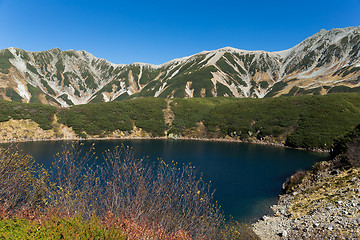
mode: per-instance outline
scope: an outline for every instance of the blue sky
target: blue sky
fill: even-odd
[[[330,0],[274,1],[230,1],[226,0],[220,1],[185,0],[179,1],[156,1],[71,0],[0,0],[0,49],[11,47],[16,47],[31,51],[45,50],[57,47],[63,50],[73,49],[78,50],[85,50],[101,58],[105,58],[114,63],[122,63],[143,62],[155,64],[160,64],[170,60],[194,54],[206,50],[212,50],[228,46],[248,50],[260,50],[275,51],[288,49],[322,29],[340,28],[360,25],[360,0],[348,0],[336,1]]]

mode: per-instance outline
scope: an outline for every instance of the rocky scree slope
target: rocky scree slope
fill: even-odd
[[[99,59],[87,52],[83,51],[53,49],[40,52],[30,52],[15,48],[9,48],[0,51],[0,99],[15,101],[40,103],[66,107],[74,105],[96,102],[105,102],[135,97],[185,98],[226,96],[237,97],[253,97],[258,98],[280,96],[284,95],[323,94],[338,92],[360,92],[360,27],[350,27],[345,29],[322,30],[289,50],[277,52],[255,51],[246,51],[228,47],[212,51],[205,51],[191,56],[173,60],[161,65],[155,65],[140,63],[134,63],[129,65],[119,64],[114,64],[104,59]]]

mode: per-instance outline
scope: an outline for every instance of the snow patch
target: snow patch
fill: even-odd
[[[121,81],[120,84],[120,90],[114,93],[112,100],[113,98],[113,100],[120,96],[121,95],[129,91],[126,90],[126,86],[125,82]],[[132,94],[127,93],[130,95]]]
[[[177,69],[169,78],[170,79],[174,77],[174,76],[178,74],[181,68]]]
[[[273,52],[271,52],[268,54],[271,56],[277,55],[279,56],[283,59],[287,58],[294,49],[294,47],[286,50],[279,51]]]
[[[59,102],[61,106],[66,108],[70,106],[61,98],[57,97],[56,99],[58,103]]]
[[[140,72],[138,76],[138,81],[140,85],[140,80],[142,76],[143,72],[143,66],[140,66]]]
[[[22,75],[27,71],[26,63],[25,62],[21,57],[16,54],[16,50],[14,48],[10,48],[9,51],[13,54],[15,58],[8,59],[13,66],[19,70]]]
[[[31,95],[28,91],[26,86],[18,79],[15,76],[14,79],[15,80],[17,84],[17,88],[16,88],[18,93],[22,98],[26,99],[26,103],[29,103],[31,96]],[[35,95],[34,97],[36,97]]]
[[[189,98],[193,98],[194,89],[190,89],[192,84],[192,83],[191,81],[187,81],[185,91],[186,95],[187,94]]]
[[[203,60],[198,63],[198,65],[201,65],[205,62],[216,53],[210,52],[212,53],[206,53],[202,52],[202,54],[206,54],[206,56]]]
[[[105,102],[109,102],[110,100],[106,94],[107,93],[103,92],[102,95]]]
[[[206,66],[210,66],[215,64],[224,54],[224,52],[218,52],[207,62]]]
[[[235,97],[241,97],[241,95],[237,90],[237,88],[233,82],[230,86],[227,82],[226,79],[227,79],[227,75],[222,72],[218,72],[220,71],[216,72],[212,72],[213,78],[211,80],[213,83],[215,89],[216,87],[216,83],[218,82],[226,86],[232,93]]]
[[[138,62],[133,62],[135,63],[131,63],[130,65],[134,65],[142,67],[147,67],[156,69],[161,67],[161,65],[158,65],[146,63]],[[114,65],[121,66],[128,66],[125,64],[116,64]]]
[[[154,97],[157,97],[161,94],[165,87],[167,83],[165,81],[160,88],[155,92]]]

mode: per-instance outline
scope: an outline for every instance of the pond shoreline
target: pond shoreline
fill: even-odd
[[[329,153],[331,150],[321,149],[314,149],[298,148],[287,146],[282,143],[270,142],[258,140],[243,140],[228,138],[204,138],[182,137],[165,137],[167,136],[159,137],[136,137],[132,136],[126,137],[94,137],[82,138],[78,137],[74,138],[53,138],[31,139],[23,139],[19,140],[19,139],[8,141],[0,140],[0,144],[10,143],[14,144],[22,142],[36,142],[59,141],[74,141],[103,140],[158,140],[156,139],[163,140],[174,140],[197,141],[218,142],[225,142],[244,143],[266,145],[291,149],[316,152],[325,153]]]

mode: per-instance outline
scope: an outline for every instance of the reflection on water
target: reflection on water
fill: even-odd
[[[310,152],[263,145],[228,142],[215,142],[160,140],[105,140],[101,141],[85,141],[85,148],[89,148],[93,142],[96,148],[99,164],[102,160],[101,153],[106,149],[111,149],[116,146],[123,144],[132,147],[136,158],[147,156],[153,161],[160,158],[167,162],[175,161],[181,163],[192,163],[207,181],[211,180],[215,193],[215,197],[227,215],[231,215],[237,220],[244,221],[256,219],[269,211],[269,206],[276,203],[277,196],[281,191],[281,187],[286,178],[300,169],[308,169],[317,161],[326,157],[328,155]],[[19,143],[17,147],[27,153],[31,153],[37,162],[49,167],[55,153],[61,151],[62,146],[70,143],[65,141],[57,142],[41,142]]]

